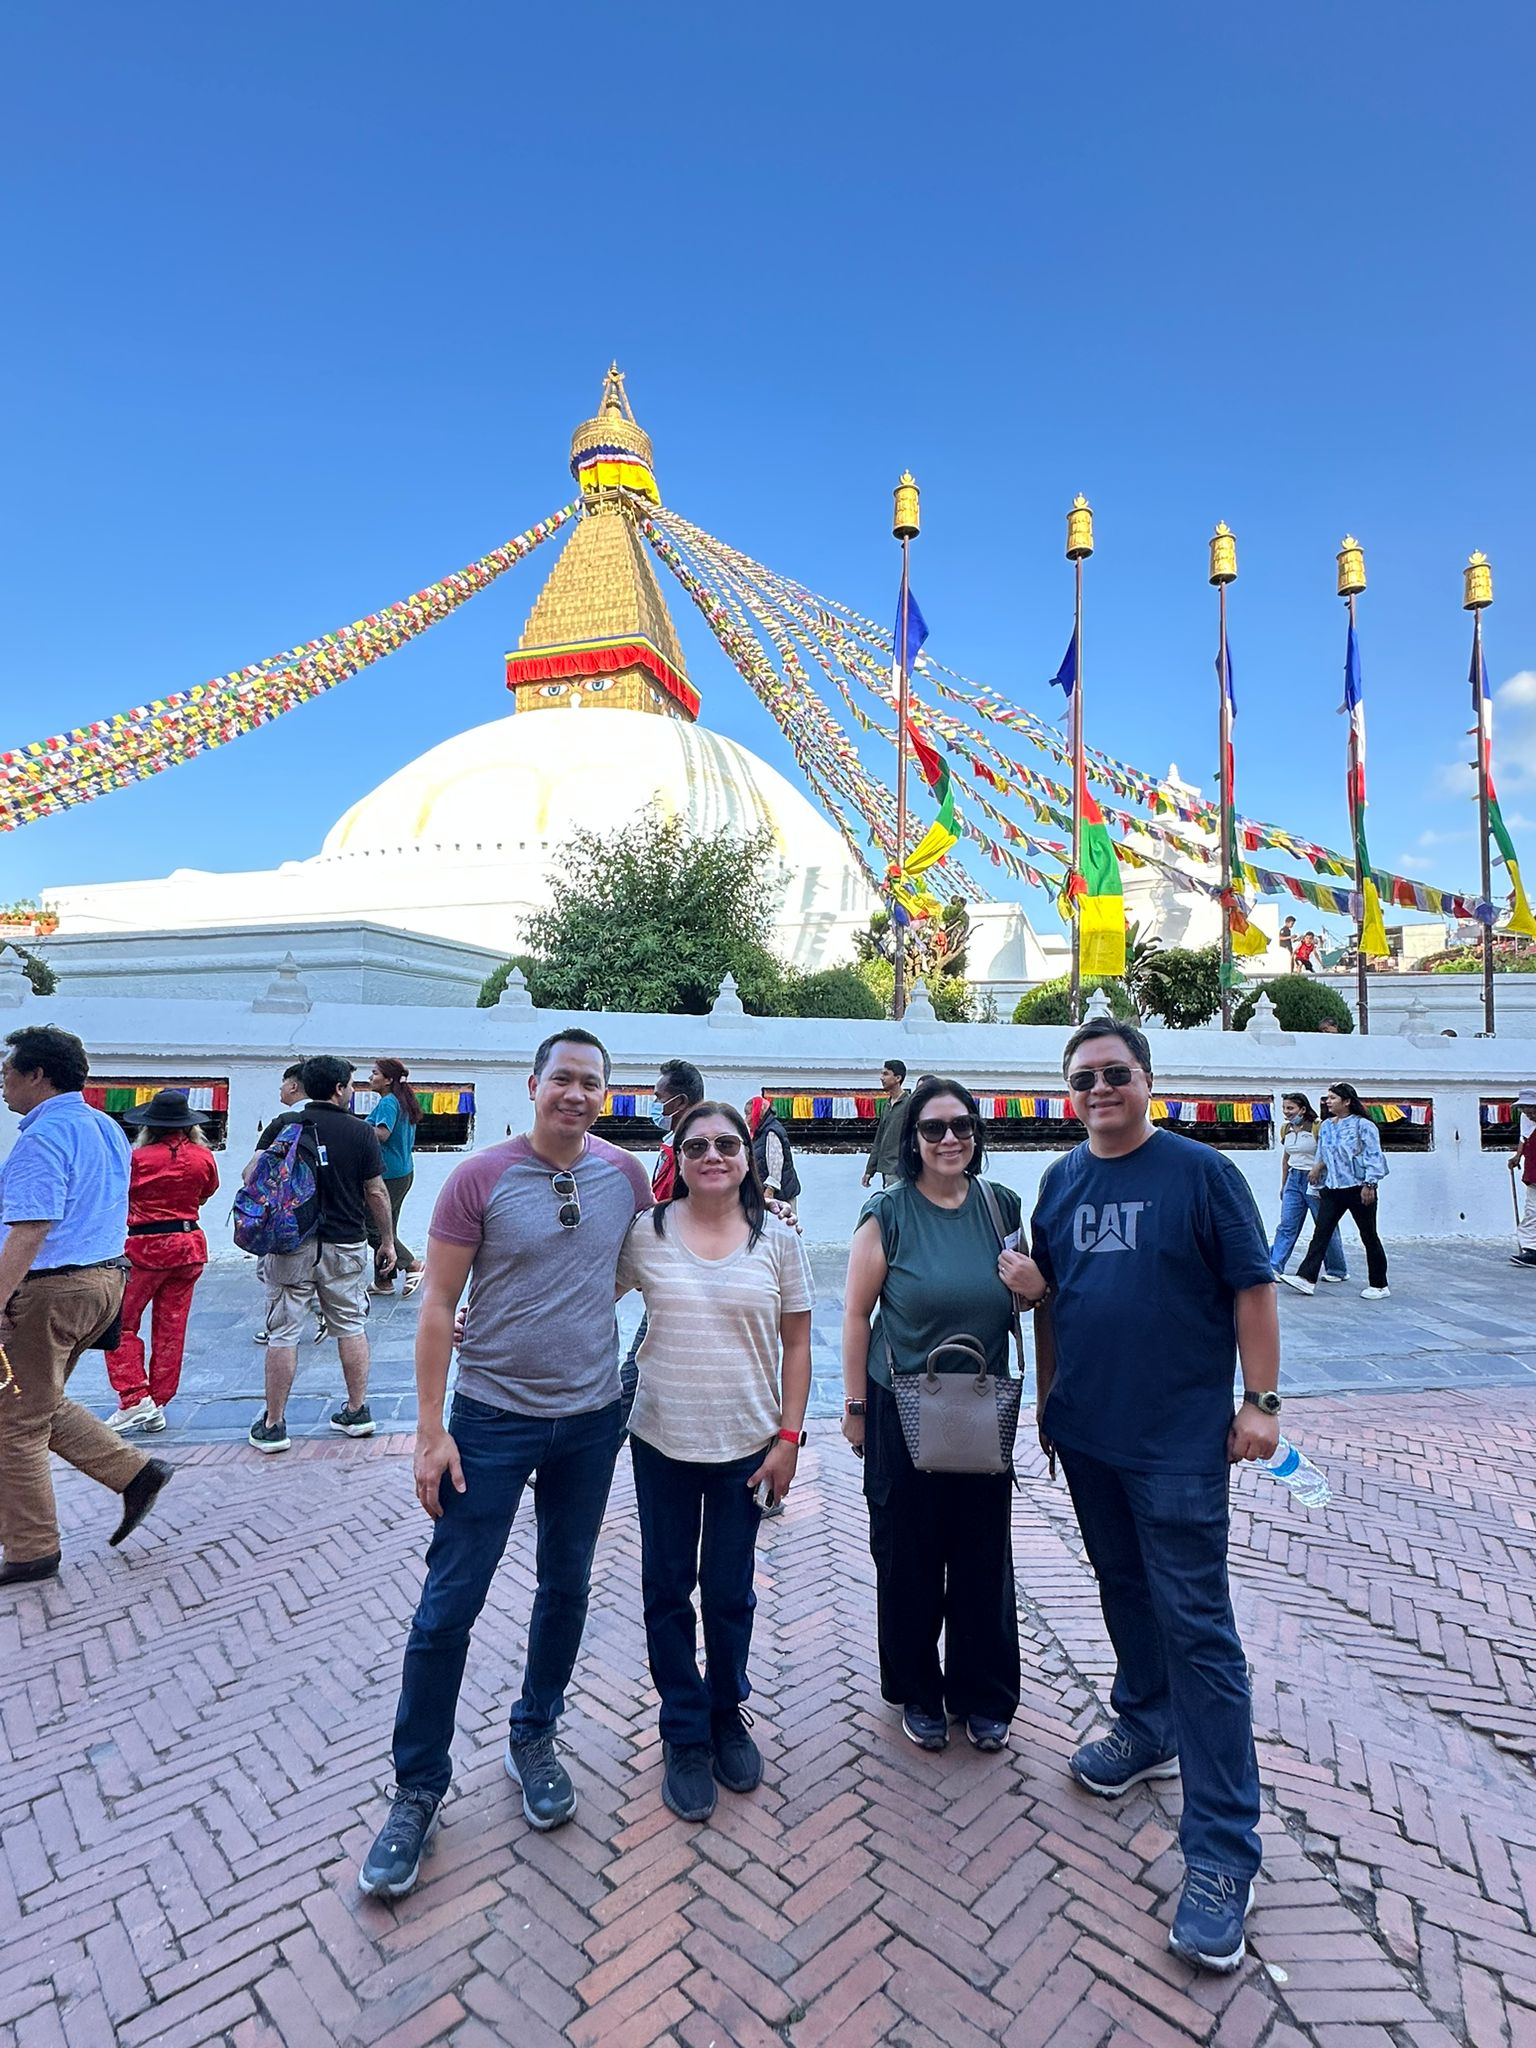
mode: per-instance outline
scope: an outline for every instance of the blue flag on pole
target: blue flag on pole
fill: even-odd
[[[1060,686],[1069,703],[1075,689],[1078,671],[1078,644],[1075,626],[1072,636],[1057,673],[1050,680],[1051,686]]]
[[[928,637],[928,629],[915,597],[909,588],[907,598],[906,618],[907,630],[905,650],[902,646],[902,608],[899,594],[893,636],[893,662],[898,672],[904,667],[910,675],[917,657]]]

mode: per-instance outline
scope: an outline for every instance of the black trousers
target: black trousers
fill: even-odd
[[[1020,1701],[1020,1658],[1011,1539],[1011,1483],[1008,1475],[919,1473],[910,1460],[893,1395],[871,1379],[867,1393],[864,1482],[877,1584],[877,1624],[882,1696],[889,1702],[929,1712],[1010,1721]]]
[[[1322,1266],[1325,1250],[1345,1214],[1352,1215],[1366,1254],[1369,1286],[1386,1287],[1388,1271],[1387,1260],[1377,1232],[1376,1203],[1364,1204],[1360,1186],[1339,1188],[1322,1187],[1318,1191],[1318,1213],[1309,1245],[1299,1268],[1299,1277],[1315,1284]]]

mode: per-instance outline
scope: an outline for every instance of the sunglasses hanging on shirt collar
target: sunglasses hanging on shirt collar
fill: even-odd
[[[579,1193],[574,1174],[568,1170],[563,1170],[550,1176],[551,1187],[559,1203],[558,1220],[562,1227],[573,1230],[582,1220]]]

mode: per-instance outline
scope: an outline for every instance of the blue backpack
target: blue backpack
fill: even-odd
[[[260,1156],[250,1179],[234,1197],[234,1242],[239,1249],[258,1256],[293,1253],[316,1236],[319,1220],[318,1151],[312,1123],[302,1116],[283,1128]]]

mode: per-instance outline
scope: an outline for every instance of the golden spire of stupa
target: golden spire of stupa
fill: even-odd
[[[688,681],[683,655],[643,537],[636,526],[637,499],[659,504],[650,439],[636,421],[616,362],[606,375],[596,416],[577,427],[571,441],[571,468],[582,489],[584,512],[531,611],[516,651],[507,656],[507,682],[521,710],[575,708],[588,705],[696,719],[700,700]]]

